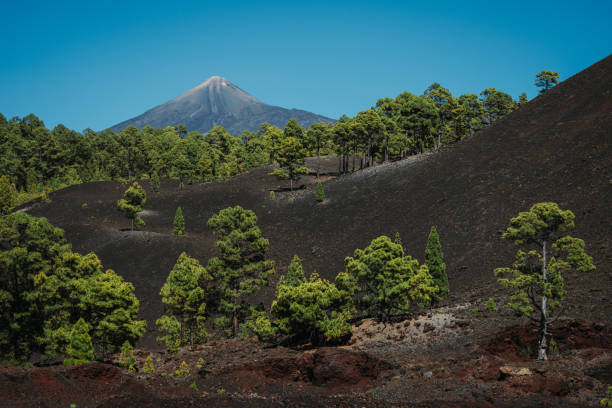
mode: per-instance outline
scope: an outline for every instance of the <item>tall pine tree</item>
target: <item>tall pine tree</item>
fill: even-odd
[[[446,274],[446,266],[443,260],[443,255],[438,233],[436,227],[432,225],[430,232],[425,253],[425,263],[429,269],[435,283],[439,288],[439,292],[433,296],[439,301],[448,295],[449,291],[449,285],[448,278]]]
[[[217,282],[220,296],[219,311],[223,313],[223,317],[217,321],[223,325],[231,327],[231,333],[234,337],[238,331],[239,323],[252,314],[254,308],[247,302],[246,297],[256,292],[263,286],[267,285],[270,277],[275,273],[273,261],[264,259],[269,245],[269,241],[261,236],[261,232],[257,225],[257,218],[254,212],[250,210],[246,210],[240,206],[225,208],[210,218],[207,224],[217,238],[216,245],[220,252],[219,256],[211,259],[207,265],[207,269]]]

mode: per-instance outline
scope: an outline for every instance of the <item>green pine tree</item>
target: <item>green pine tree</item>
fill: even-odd
[[[168,349],[176,350],[177,346],[200,343],[206,340],[207,336],[204,326],[206,315],[205,290],[199,285],[212,279],[204,267],[195,259],[189,257],[184,251],[179,257],[175,265],[161,289],[160,294],[165,307],[165,319],[158,319],[157,323],[167,336],[161,339],[166,342]],[[179,326],[178,339],[176,337],[176,322]]]
[[[346,270],[337,275],[335,284],[340,290],[354,298],[354,306],[366,316],[377,316],[384,321],[392,314],[407,312],[411,304],[425,305],[431,303],[431,298],[438,290],[432,278],[426,265],[419,266],[418,261],[405,254],[401,245],[393,242],[386,236],[381,236],[371,241],[369,246],[364,249],[356,249],[353,256],[345,259]]]
[[[510,267],[497,268],[494,272],[503,286],[511,290],[512,296],[508,306],[519,314],[527,317],[539,324],[539,336],[538,359],[547,360],[547,345],[548,329],[552,309],[560,307],[560,302],[565,296],[563,273],[570,270],[585,271],[595,268],[590,257],[584,250],[584,241],[567,235],[561,236],[564,231],[574,227],[574,214],[569,210],[563,210],[554,202],[535,203],[528,211],[519,213],[517,217],[512,218],[508,227],[501,237],[512,241],[521,248],[517,252],[514,264]]]
[[[178,207],[176,211],[173,223],[173,230],[174,234],[180,236],[184,235],[185,231],[185,224],[183,216],[181,207]]]
[[[129,341],[126,340],[121,347],[120,359],[119,362],[120,366],[127,368],[130,371],[136,371],[135,365],[137,361],[136,360],[134,355],[133,348]]]
[[[213,258],[208,262],[207,269],[217,283],[220,297],[219,302],[219,311],[223,314],[222,318],[217,320],[220,324],[231,327],[231,335],[235,336],[238,332],[239,324],[253,313],[253,307],[248,303],[246,298],[268,284],[270,277],[275,273],[273,261],[264,259],[269,245],[269,241],[261,236],[261,232],[257,225],[257,218],[254,212],[238,206],[225,208],[210,218],[207,224],[217,238],[216,246],[221,254],[217,257]]]
[[[124,193],[124,198],[117,201],[118,208],[127,218],[131,220],[131,228],[132,232],[135,224],[140,227],[145,225],[144,221],[136,215],[138,212],[142,211],[142,206],[146,201],[146,193],[142,187],[135,181]]]
[[[324,201],[325,197],[325,195],[323,187],[320,181],[317,185],[315,193],[315,199],[317,202],[321,202]]]
[[[15,189],[13,184],[9,180],[5,175],[0,178],[0,216],[10,214],[12,208],[15,204],[16,199],[15,196]]]
[[[432,226],[428,237],[427,246],[425,252],[425,262],[433,278],[435,285],[439,286],[439,291],[435,296],[435,300],[440,300],[446,297],[449,292],[449,284],[446,272],[446,266],[443,260],[443,255],[438,233],[436,227]]]
[[[73,327],[70,336],[70,341],[66,349],[67,358],[64,360],[64,364],[69,365],[80,365],[89,362],[94,359],[93,347],[89,333],[91,328],[89,324],[87,324],[83,318],[80,318]]]
[[[271,313],[277,320],[277,324],[281,332],[292,335],[302,340],[310,341],[315,344],[338,343],[350,336],[353,327],[347,321],[350,317],[351,298],[347,293],[338,289],[335,284],[322,279],[314,272],[310,278],[294,286],[280,283],[277,289],[277,296],[271,307]]]
[[[154,171],[151,176],[150,182],[151,188],[155,193],[159,192],[161,184],[159,175],[157,171]]]
[[[301,260],[296,254],[294,256],[290,264],[289,264],[286,278],[283,276],[281,279],[282,284],[292,286],[298,286],[302,283],[305,282],[305,278]]]

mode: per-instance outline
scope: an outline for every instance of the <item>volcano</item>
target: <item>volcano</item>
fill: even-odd
[[[165,103],[149,110],[140,115],[110,127],[113,131],[118,132],[130,125],[140,128],[149,125],[155,128],[161,128],[183,124],[190,130],[197,131],[204,134],[217,125],[221,125],[232,134],[236,135],[245,130],[256,131],[262,123],[267,122],[283,129],[290,118],[295,118],[302,127],[308,127],[315,123],[323,123],[334,122],[333,119],[298,109],[288,109],[266,104],[252,96],[235,85],[225,78],[218,76],[213,76],[196,87]]]

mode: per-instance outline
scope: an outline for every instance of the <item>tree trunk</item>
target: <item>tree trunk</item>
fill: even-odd
[[[317,145],[317,160],[318,158],[317,167],[317,173],[316,177],[318,181],[319,178],[320,168],[320,161],[321,163],[320,154],[320,148],[318,143]]]
[[[232,321],[233,319],[232,332],[232,337],[236,337],[236,335],[238,331],[238,315],[237,311],[238,305],[238,297],[236,293],[236,289],[234,289],[234,297],[233,299],[234,303],[233,312],[233,316]]]
[[[134,229],[134,218],[131,218],[131,231],[135,230]]]
[[[546,310],[547,306],[547,296],[543,293],[541,303],[540,333],[538,356],[538,360],[547,360],[547,337],[548,333],[547,331],[548,327],[547,312]],[[542,270],[543,282],[546,283],[547,281],[546,258],[546,241],[544,241],[543,246],[543,257]]]

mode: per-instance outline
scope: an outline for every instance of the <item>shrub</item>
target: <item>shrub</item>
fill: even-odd
[[[486,310],[490,312],[494,312],[497,310],[495,302],[493,299],[494,298],[489,298],[486,304]]]
[[[146,359],[144,363],[142,371],[146,374],[154,374],[155,372],[155,367],[151,355],[149,355]]]
[[[185,377],[189,375],[190,374],[190,370],[186,362],[184,361],[183,360],[179,367],[174,373],[176,376],[181,377]]]

